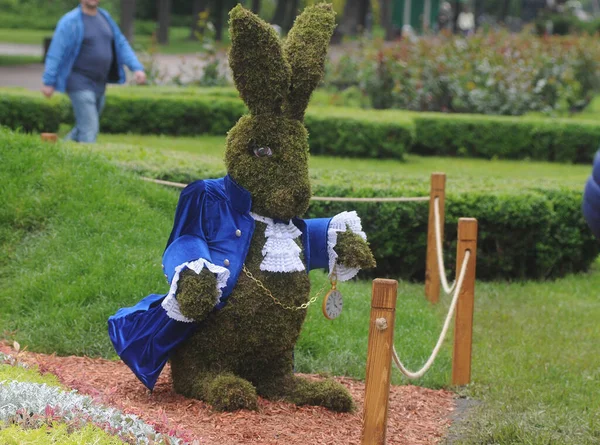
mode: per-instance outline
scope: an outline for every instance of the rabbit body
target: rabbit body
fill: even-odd
[[[345,387],[331,379],[316,381],[301,378],[293,374],[293,351],[306,315],[306,309],[292,309],[310,301],[310,278],[306,270],[276,272],[260,269],[264,258],[266,224],[257,219],[244,263],[247,270],[262,284],[264,288],[244,272],[240,273],[224,307],[214,312],[216,277],[205,269],[198,273],[185,269],[179,279],[176,297],[183,315],[198,321],[198,329],[176,349],[171,358],[173,383],[177,392],[206,401],[218,410],[257,409],[257,395],[270,399],[285,399],[297,404],[321,405],[336,411],[352,411],[354,406],[351,396]],[[250,111],[228,133],[225,159],[228,175],[251,195],[251,212],[266,218],[289,221],[305,213],[309,204],[311,193],[308,171],[308,135],[303,123],[303,116],[312,91],[321,79],[326,51],[334,26],[334,15],[330,5],[319,4],[308,8],[298,17],[284,47],[272,28],[250,12],[238,5],[230,13],[232,43],[230,61],[235,83]],[[363,268],[375,266],[373,257],[365,240],[352,232],[339,232],[337,252],[339,263]],[[205,236],[211,240],[210,230],[218,230],[218,220]],[[301,249],[301,238],[294,241]],[[301,253],[299,259],[306,262]]]

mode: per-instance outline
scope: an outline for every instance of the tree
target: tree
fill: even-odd
[[[120,26],[123,33],[129,42],[133,44],[134,34],[134,28],[135,6],[135,0],[121,0],[121,17]]]
[[[285,17],[286,19],[286,12],[288,0],[278,0],[276,6],[274,14],[271,20],[271,23],[275,24],[283,28]]]
[[[171,11],[171,0],[158,0],[158,43],[164,45],[168,44],[169,40],[169,31]]]
[[[385,40],[392,40],[394,36],[393,34],[392,13],[392,4],[391,0],[379,0],[380,14],[380,24],[384,27],[385,31]]]
[[[369,0],[347,0],[345,4],[339,26],[335,29],[333,41],[339,42],[344,35],[355,35],[366,27],[366,18],[369,6]]]
[[[223,5],[224,1],[218,0],[213,0],[214,21],[215,31],[215,41],[222,41],[223,27]]]
[[[208,5],[208,0],[194,0],[192,6],[192,16],[193,18],[190,33],[189,40],[197,40],[197,32],[202,33],[204,29],[200,29],[199,24],[199,14],[203,11],[207,9]]]
[[[260,10],[261,2],[261,0],[252,0],[252,4],[251,9],[255,14],[259,14]]]

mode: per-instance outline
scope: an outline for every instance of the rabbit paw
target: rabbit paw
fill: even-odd
[[[339,263],[347,267],[364,269],[373,268],[377,265],[372,252],[367,241],[348,229],[344,232],[339,232],[335,249],[338,256]]]
[[[181,313],[186,317],[198,321],[204,319],[213,308],[218,297],[217,282],[216,276],[207,269],[204,269],[198,274],[188,268],[181,273],[178,284],[178,288],[175,296],[180,306]]]

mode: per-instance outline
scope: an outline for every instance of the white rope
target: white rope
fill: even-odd
[[[443,257],[441,233],[441,225],[439,211],[439,197],[435,197],[434,204],[435,225],[436,247],[440,280],[446,294],[450,294],[454,289],[456,285],[456,279],[451,287],[448,285]]]
[[[449,327],[458,299],[458,297],[462,289],[463,281],[466,274],[467,266],[470,256],[470,251],[466,250],[460,273],[455,291],[442,331],[433,351],[426,363],[419,371],[413,372],[407,370],[400,360],[397,353],[394,345],[392,346],[393,350],[393,359],[398,368],[404,375],[410,379],[417,379],[423,376],[429,369],[433,363],[443,343]]]
[[[378,198],[356,197],[321,197],[313,196],[310,200],[319,201],[330,201],[353,202],[408,202],[429,201],[431,197],[386,197]],[[181,188],[185,188],[187,184],[168,181],[144,177],[140,178],[149,182],[153,182],[158,184]]]

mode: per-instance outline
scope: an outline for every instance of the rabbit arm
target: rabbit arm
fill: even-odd
[[[302,13],[297,17],[293,27],[290,31],[284,46],[284,53],[291,66],[292,75],[290,88],[284,107],[284,112],[288,117],[302,121],[312,93],[323,77],[325,60],[329,43],[335,27],[335,13],[331,5],[322,3],[306,7]]]
[[[327,269],[331,275],[334,270],[339,281],[345,281],[355,276],[361,268],[375,267],[375,263],[366,239],[366,234],[362,231],[361,222],[356,212],[343,212],[331,218],[319,218],[303,220],[306,225],[305,248],[308,253],[308,269]]]
[[[173,228],[163,256],[163,269],[170,286],[169,292],[161,304],[170,318],[183,322],[200,321],[218,302],[230,274],[229,269],[213,264],[202,221],[206,205],[205,182],[199,181],[189,185],[181,194],[176,210]]]

